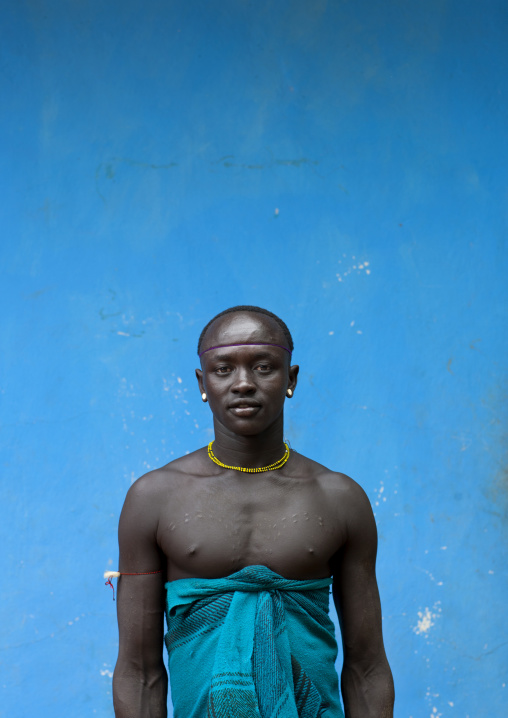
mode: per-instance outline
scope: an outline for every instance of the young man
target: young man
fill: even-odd
[[[366,494],[350,477],[331,471],[284,445],[283,437],[283,403],[295,393],[299,367],[291,364],[293,341],[285,324],[271,312],[255,307],[236,307],[219,314],[203,329],[198,348],[202,368],[195,371],[202,400],[209,403],[213,416],[215,438],[212,444],[141,477],[128,492],[119,525],[120,560],[118,590],[119,655],[114,674],[114,701],[116,718],[161,718],[166,716],[167,678],[163,657],[163,639],[165,600],[168,620],[167,647],[175,718],[298,718],[342,718],[335,668],[336,645],[328,610],[329,584],[339,614],[344,652],[341,684],[346,718],[392,718],[394,697],[393,682],[383,645],[380,604],[375,574],[377,538],[373,515]]]

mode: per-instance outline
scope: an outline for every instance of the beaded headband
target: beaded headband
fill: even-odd
[[[271,343],[257,342],[251,343],[243,343],[223,345],[214,346],[207,349],[198,354],[200,358],[204,353],[212,350],[220,348],[230,347],[245,346],[272,346],[276,347],[281,348],[288,352],[291,356],[292,352],[287,348],[281,345]]]

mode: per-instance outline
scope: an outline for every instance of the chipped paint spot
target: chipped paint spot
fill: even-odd
[[[422,611],[418,611],[418,620],[416,626],[413,627],[413,631],[418,635],[422,635],[427,636],[431,627],[435,625],[435,621],[441,612],[440,601],[439,601],[434,604],[432,611],[428,606]]]
[[[386,503],[387,499],[386,496],[383,496],[384,490],[385,492],[384,482],[380,480],[380,486],[378,489],[374,489],[375,493],[376,493],[375,506],[379,506],[381,501]],[[366,408],[368,407],[363,407]]]
[[[419,619],[416,626],[414,628],[415,633],[420,634],[426,634],[434,624],[434,621],[432,620],[433,616],[429,608],[427,606],[423,612],[419,610],[418,615]]]
[[[351,264],[346,270],[336,274],[336,277],[339,282],[343,281],[343,279],[354,272],[358,275],[364,272],[368,275],[372,272],[369,268],[368,270],[369,262],[365,261],[358,264]],[[342,260],[338,260],[338,264],[342,264]],[[355,261],[355,256],[352,256],[351,259]],[[344,259],[347,255],[343,255]],[[344,267],[340,268],[344,270]]]

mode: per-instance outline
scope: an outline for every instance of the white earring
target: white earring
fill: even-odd
[[[288,389],[286,393],[288,398],[291,398],[293,394],[293,393],[292,389]]]
[[[201,395],[202,401],[205,402],[207,401],[207,396],[205,392],[204,391]]]

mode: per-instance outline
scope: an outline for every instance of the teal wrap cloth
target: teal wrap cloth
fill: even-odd
[[[334,626],[328,614],[330,578],[302,581],[285,579],[264,566],[249,566],[227,577],[216,579],[189,578],[166,583],[168,629],[165,640],[169,656],[169,669],[175,718],[344,718],[339,695],[338,678],[334,665],[337,654]]]

